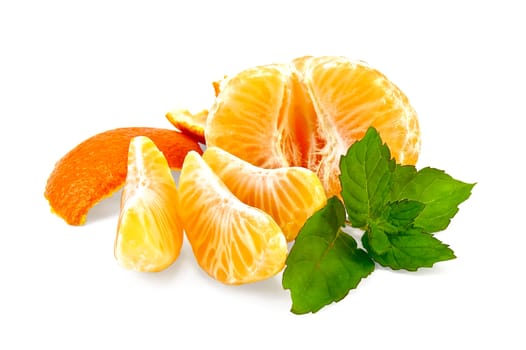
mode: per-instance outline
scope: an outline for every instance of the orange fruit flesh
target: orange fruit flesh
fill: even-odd
[[[121,198],[121,211],[119,217],[114,250],[115,257],[121,266],[132,270],[154,272],[163,270],[172,264],[179,255],[183,239],[183,227],[178,215],[178,196],[175,182],[167,162],[164,156],[150,139],[143,136],[132,138],[130,143],[127,174]]]
[[[208,110],[204,109],[196,113],[192,113],[187,109],[177,108],[166,113],[166,117],[170,123],[183,133],[188,135],[204,145],[206,143],[204,132],[208,115]],[[217,97],[221,90],[226,77],[225,75],[222,80],[214,81],[212,84],[214,91],[214,95]]]
[[[208,113],[208,110],[203,110],[199,112],[194,114],[189,111],[185,109],[175,109],[167,113],[166,116],[170,123],[183,133],[193,138],[197,141],[204,144],[205,143],[204,130]]]
[[[361,139],[369,126],[374,126],[379,132],[382,138],[388,145],[394,158],[401,164],[415,164],[417,160],[420,140],[417,117],[406,96],[381,73],[365,65],[340,58],[323,58],[312,58],[309,63],[310,71],[304,76],[305,84],[309,89],[309,94],[314,102],[320,130],[319,134],[323,139],[323,146],[318,151],[325,156],[324,160],[329,165],[317,164],[315,159],[309,166],[316,169],[323,182],[328,184],[329,188],[337,188],[339,193],[339,181],[333,174],[339,174],[339,157],[346,152],[348,147],[357,140]]]
[[[277,224],[270,215],[259,209],[246,205],[233,195],[225,185],[206,163],[197,152],[189,152],[185,159],[179,179],[179,194],[181,210],[180,214],[188,240],[198,263],[211,277],[226,284],[238,284],[254,282],[268,278],[278,273],[284,266],[287,254],[287,245],[285,237]]]
[[[271,215],[282,230],[288,241],[294,240],[306,220],[316,211],[325,205],[327,200],[323,186],[314,172],[302,167],[291,167],[268,169],[257,167],[217,147],[209,146],[203,154],[203,159],[219,177],[230,191],[243,202],[251,206],[256,207]]]
[[[141,127],[130,127],[109,130],[93,136],[82,142],[71,150],[57,162],[54,169],[48,178],[44,194],[50,205],[52,211],[71,225],[81,225],[85,223],[88,212],[96,204],[103,199],[110,196],[122,187],[126,178],[127,168],[128,150],[131,139],[136,136],[146,136],[153,140],[157,146],[163,153],[171,169],[180,169],[186,153],[191,150],[202,152],[199,144],[193,139],[175,130]]]
[[[285,94],[286,82],[283,78],[284,72],[281,66],[270,65],[263,67],[253,68],[230,78],[216,99],[208,117],[205,132],[208,146],[216,145],[243,159],[248,155],[255,157],[249,160],[254,164],[262,167],[271,168],[280,167],[289,165],[285,155],[277,146],[281,137],[280,132],[294,132],[287,125],[283,125],[279,119],[282,100]],[[291,143],[291,153],[295,148]],[[245,80],[250,77],[250,84]],[[234,146],[237,143],[239,147]]]
[[[373,126],[378,130],[383,140],[388,144],[395,159],[402,164],[413,164],[417,161],[420,144],[420,132],[416,113],[401,90],[378,71],[361,62],[355,62],[342,57],[301,57],[288,64],[274,64],[247,69],[225,81],[207,118],[205,133],[208,146],[217,146],[260,167],[271,168],[290,166],[304,166],[315,172],[321,180],[328,197],[340,194],[341,189],[338,177],[340,156],[345,153],[351,144],[363,136],[368,127]]]

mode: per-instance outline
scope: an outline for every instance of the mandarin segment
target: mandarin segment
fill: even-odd
[[[318,177],[311,170],[301,167],[287,167],[271,169],[267,169],[255,166],[217,147],[209,146],[203,154],[203,159],[219,177],[233,194],[243,202],[260,209],[271,215],[281,228],[288,241],[294,240],[306,220],[316,211],[324,206],[327,200],[324,189]]]
[[[208,114],[208,110],[202,110],[196,113],[192,113],[186,109],[174,109],[166,114],[166,117],[170,123],[183,133],[193,138],[199,142],[204,144],[206,143],[204,135],[204,131]]]
[[[370,126],[375,127],[389,147],[394,157],[402,164],[415,164],[420,150],[420,131],[416,113],[401,90],[384,75],[362,62],[334,56],[314,57],[307,56],[295,59],[289,64],[275,64],[247,69],[225,81],[208,116],[205,129],[208,146],[217,146],[257,166],[268,168],[275,168],[287,166],[304,166],[315,172],[324,186],[327,196],[340,195],[339,170],[339,159],[355,141],[361,138]]]
[[[178,214],[178,196],[175,182],[166,159],[153,142],[145,136],[139,136],[132,139],[129,146],[127,174],[121,197],[121,206],[114,249],[115,256],[119,264],[125,268],[138,271],[149,272],[155,272],[163,270],[172,264],[179,255],[183,240],[183,227]]]
[[[211,277],[226,284],[240,284],[254,282],[268,278],[276,274],[283,269],[287,254],[287,244],[284,234],[271,216],[259,209],[246,205],[233,195],[225,185],[206,163],[197,152],[189,152],[185,159],[179,179],[180,214],[188,240],[198,263]]]
[[[347,148],[353,143],[363,137],[368,128],[372,126],[379,130],[382,139],[389,145],[393,155],[399,163],[410,164],[416,163],[419,150],[419,128],[416,112],[410,104],[408,99],[397,86],[387,79],[385,75],[361,61],[354,61],[341,57],[313,57],[308,62],[305,68],[304,81],[309,90],[311,100],[315,102],[318,118],[323,130],[322,134],[333,134],[338,136]]]
[[[229,145],[236,143],[238,147],[229,147],[229,151],[238,157],[253,156],[252,162],[263,167],[276,167],[288,165],[288,161],[282,150],[279,140],[284,137],[283,133],[288,133],[290,128],[283,123],[280,113],[283,104],[287,105],[287,91],[288,77],[282,66],[276,65],[269,65],[246,70],[226,80],[210,111],[205,128],[205,137],[208,145]]]
[[[127,171],[128,148],[132,138],[136,136],[146,136],[153,140],[157,146],[163,153],[171,169],[180,169],[186,153],[191,150],[202,152],[199,144],[191,138],[177,131],[165,129],[144,127],[128,127],[109,130],[90,137],[72,149],[57,162],[47,181],[44,196],[48,201],[52,211],[71,225],[81,225],[85,223],[88,212],[96,203],[109,196],[121,188],[124,183]]]
[[[314,102],[319,125],[317,134],[324,139],[323,146],[314,153],[322,155],[323,162],[312,162],[309,166],[315,170],[326,187],[330,189],[329,195],[341,193],[339,178],[339,159],[354,142],[362,138],[369,127],[373,126],[379,131],[382,138],[389,146],[393,156],[402,164],[415,164],[419,149],[419,131],[416,113],[401,90],[378,71],[359,61],[355,62],[342,57],[311,57],[304,65],[303,83],[308,87],[310,100]]]

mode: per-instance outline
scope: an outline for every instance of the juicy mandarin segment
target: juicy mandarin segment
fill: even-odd
[[[129,148],[127,174],[121,198],[121,210],[119,218],[114,250],[115,256],[120,265],[131,270],[151,272],[160,271],[171,265],[179,255],[183,240],[183,227],[178,215],[178,196],[175,182],[167,161],[151,139],[144,136],[132,138]]]
[[[110,196],[123,185],[126,177],[127,170],[128,150],[131,139],[136,136],[146,136],[153,140],[157,146],[163,153],[172,169],[180,169],[186,153],[191,150],[202,152],[199,144],[193,139],[175,130],[143,127],[128,127],[109,130],[90,137],[71,150],[57,162],[54,169],[48,179],[44,195],[51,207],[52,211],[72,225],[80,225],[84,224],[89,210],[97,203],[103,199]]]
[[[280,122],[280,110],[285,97],[287,81],[285,77],[286,72],[283,67],[271,65],[249,69],[228,79],[216,99],[207,119],[205,130],[205,136],[208,146],[216,145],[245,160],[249,159],[255,165],[272,168],[289,165],[279,141],[280,135],[295,131]]]
[[[308,169],[301,167],[288,167],[268,169],[255,166],[217,147],[212,146],[207,148],[203,154],[203,159],[219,177],[233,194],[243,202],[251,206],[259,208],[271,215],[281,228],[288,241],[294,240],[306,220],[316,211],[324,206],[327,200],[323,186],[315,173]]]
[[[247,69],[229,78],[224,82],[207,118],[205,133],[208,146],[217,146],[255,165],[268,168],[291,166],[301,166],[309,168],[318,175],[328,196],[339,195],[341,190],[339,179],[339,159],[355,141],[361,138],[370,125],[376,128],[398,162],[405,164],[414,164],[417,160],[420,147],[420,133],[417,115],[403,92],[380,72],[363,63],[342,57],[327,56],[323,57],[301,57],[288,64],[274,64]]]
[[[166,114],[166,117],[170,122],[174,126],[183,133],[188,135],[196,140],[201,143],[205,144],[204,129],[206,124],[206,120],[208,115],[208,110],[203,110],[199,112],[194,114],[189,111],[185,109],[174,109]]]
[[[261,210],[245,204],[232,194],[226,186],[201,157],[197,152],[189,152],[185,159],[179,179],[180,214],[188,240],[198,263],[209,275],[217,280],[227,284],[240,284],[258,281],[271,277],[283,269],[287,254],[287,244],[285,236],[276,222],[268,214]]]

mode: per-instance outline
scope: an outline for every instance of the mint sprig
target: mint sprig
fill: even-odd
[[[335,197],[328,200],[327,205],[308,219],[298,235],[288,257],[283,275],[283,287],[290,290],[292,301],[292,313],[316,312],[324,306],[342,299],[374,270],[374,262],[386,267],[411,271],[426,267],[432,267],[435,263],[456,258],[454,252],[445,244],[436,238],[433,234],[446,228],[458,210],[458,206],[469,197],[474,184],[468,184],[453,178],[441,170],[427,167],[419,171],[413,166],[397,164],[390,154],[389,149],[375,129],[370,127],[362,139],[354,143],[340,161],[340,175],[343,203]],[[354,238],[342,230],[347,221],[351,227],[362,229],[363,233],[361,240],[364,249],[359,248]]]

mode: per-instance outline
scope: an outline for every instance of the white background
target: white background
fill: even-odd
[[[523,173],[526,63],[524,11],[519,1],[440,2],[310,1],[217,2],[99,1],[2,1],[0,5],[0,204],[0,348],[114,349],[229,348],[372,348],[413,349],[478,348],[525,349],[525,301],[525,189]],[[437,236],[452,247],[459,258],[416,273],[394,272],[380,267],[342,301],[313,314],[298,316],[290,313],[289,293],[281,288],[281,274],[265,282],[235,287],[222,285],[206,276],[198,267],[186,242],[176,264],[159,274],[140,274],[121,269],[112,257],[119,197],[115,196],[92,209],[85,227],[72,227],[51,213],[42,192],[56,161],[78,143],[99,132],[121,126],[172,127],[163,115],[173,107],[208,108],[213,98],[212,81],[253,65],[284,61],[307,55],[341,55],[363,60],[383,72],[404,91],[419,114],[423,143],[418,167],[431,166],[441,168],[462,181],[478,183],[448,229]]]

